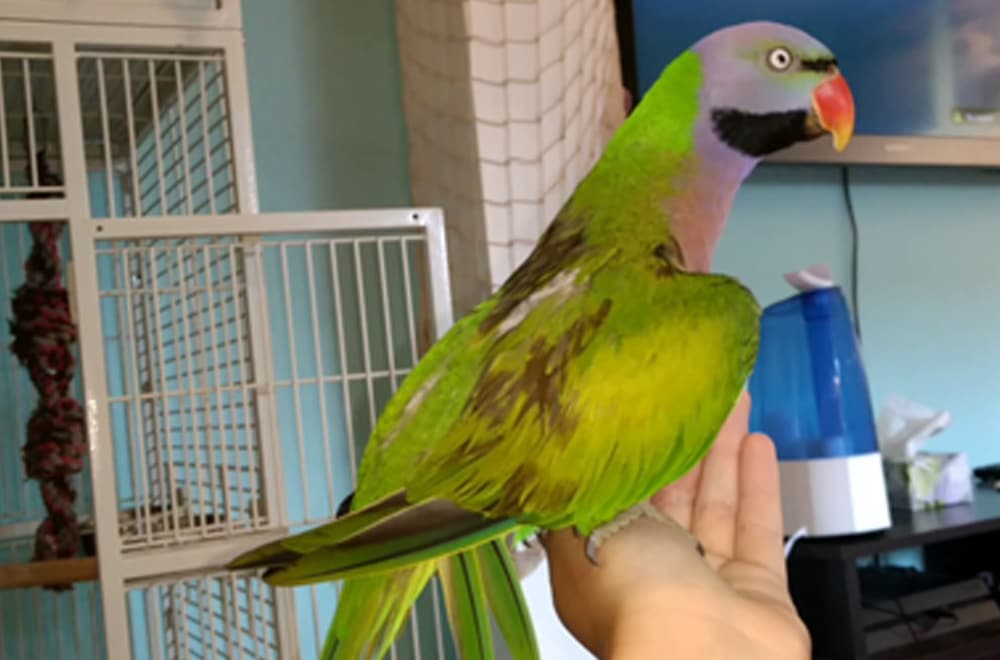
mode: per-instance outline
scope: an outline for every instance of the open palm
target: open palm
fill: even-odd
[[[557,612],[572,633],[598,657],[631,658],[655,657],[803,659],[809,656],[809,637],[790,600],[785,569],[777,464],[773,444],[764,436],[747,434],[750,397],[744,394],[707,457],[695,470],[656,495],[653,503],[700,539],[707,556],[703,558],[694,551],[691,540],[678,530],[651,519],[641,519],[607,541],[598,554],[599,567],[585,559],[581,540],[566,532],[550,534],[546,542]]]

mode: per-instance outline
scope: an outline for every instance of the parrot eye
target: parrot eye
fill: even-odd
[[[793,61],[793,57],[788,49],[779,46],[774,48],[768,52],[767,58],[767,62],[770,68],[779,72],[787,70],[791,65]]]

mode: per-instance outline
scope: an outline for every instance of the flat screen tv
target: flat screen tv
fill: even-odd
[[[616,0],[624,77],[634,99],[639,99],[671,60],[700,37],[725,25],[751,20],[772,20],[796,26],[816,36],[834,51],[855,95],[857,112],[856,136],[847,150],[839,155],[827,143],[818,141],[794,147],[772,157],[771,161],[800,162],[1000,166],[1000,0],[707,0]]]

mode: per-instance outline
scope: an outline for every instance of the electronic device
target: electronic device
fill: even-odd
[[[867,381],[850,316],[841,288],[831,285],[805,291],[769,306],[762,312],[759,354],[749,387],[753,403],[750,420],[751,430],[767,434],[774,442],[778,453],[785,534],[791,535],[804,528],[809,536],[834,536],[882,530],[892,525],[881,456],[878,446]]]
[[[772,156],[771,161],[969,165],[1000,165],[1000,63],[996,35],[1000,34],[1000,2],[989,0],[847,0],[838,3],[785,0],[667,2],[663,0],[616,0],[624,78],[634,98],[639,99],[671,60],[700,37],[726,25],[751,20],[769,20],[790,24],[814,35],[834,51],[855,95],[858,119],[855,137],[845,153],[839,154],[820,141],[799,145]]]
[[[1000,610],[988,579],[981,576],[967,579],[956,579],[945,576],[932,576],[908,567],[864,567],[859,573],[864,602],[862,616],[865,633],[867,652],[872,653],[918,644],[924,641],[991,623],[1000,623]]]

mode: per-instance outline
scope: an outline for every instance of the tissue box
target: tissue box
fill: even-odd
[[[883,461],[890,502],[894,507],[915,510],[924,510],[971,502],[973,498],[973,483],[966,453],[918,452],[914,457],[904,462]]]

